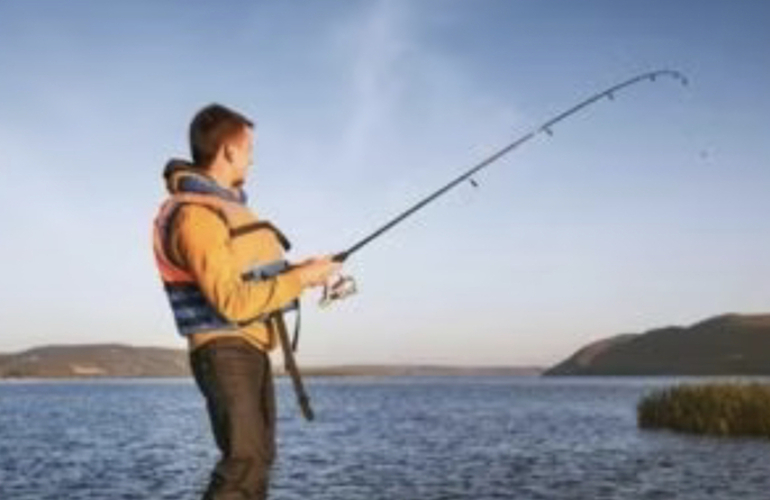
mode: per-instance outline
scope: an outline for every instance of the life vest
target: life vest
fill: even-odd
[[[210,331],[237,331],[247,334],[258,328],[268,339],[264,348],[270,350],[279,340],[284,356],[284,364],[291,378],[303,416],[312,421],[314,415],[293,354],[297,347],[300,327],[299,298],[279,311],[272,311],[244,321],[234,322],[224,317],[210,304],[190,272],[174,260],[169,251],[169,236],[175,214],[186,204],[200,205],[215,212],[229,229],[229,246],[243,281],[268,280],[290,267],[283,254],[290,249],[290,242],[278,229],[268,222],[259,220],[245,205],[245,193],[236,194],[219,186],[212,180],[191,169],[189,163],[172,159],[167,165],[164,174],[170,196],[161,206],[153,225],[153,245],[156,262],[169,299],[178,331],[183,336]],[[293,342],[289,338],[284,320],[284,313],[295,309],[297,313]]]
[[[182,173],[182,177],[175,182],[170,196],[162,205],[154,223],[153,247],[157,266],[167,294],[178,332],[185,337],[199,332],[222,331],[237,331],[261,323],[266,324],[271,320],[270,316],[277,313],[264,314],[244,321],[234,322],[222,316],[207,300],[191,273],[174,260],[168,250],[169,233],[176,213],[182,206],[192,204],[206,207],[218,215],[229,229],[231,248],[243,281],[267,280],[288,268],[288,264],[283,255],[290,247],[288,239],[268,221],[258,220],[246,206],[230,192],[218,186],[212,181],[195,173]],[[277,314],[298,309],[298,301],[294,301]],[[276,342],[271,333],[267,348],[271,349]],[[251,238],[260,238],[261,244],[255,244]],[[266,236],[272,240],[265,243]]]

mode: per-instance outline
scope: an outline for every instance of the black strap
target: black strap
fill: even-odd
[[[287,237],[276,227],[268,221],[256,221],[230,230],[230,234],[231,238],[235,238],[260,230],[267,229],[273,232],[279,241],[285,251],[289,251],[291,248],[291,244]]]
[[[282,313],[274,313],[272,317],[277,329],[278,335],[284,355],[284,366],[291,378],[301,411],[306,420],[311,421],[314,419],[314,413],[310,404],[309,398],[304,388],[301,376],[294,357],[292,347],[285,324],[284,318]]]
[[[293,352],[297,352],[300,332],[301,322],[301,303],[298,298],[296,301],[296,315],[294,332],[291,346]]]

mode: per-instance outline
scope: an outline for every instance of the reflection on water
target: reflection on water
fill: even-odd
[[[318,418],[312,424],[302,421],[286,380],[279,381],[279,454],[270,498],[293,500],[326,499],[618,499],[767,500],[770,496],[770,442],[761,440],[726,440],[637,430],[634,405],[648,389],[672,382],[664,379],[621,379],[451,378],[319,378],[307,380]],[[0,385],[0,500],[81,499],[197,499],[216,456],[202,401],[190,380],[153,381],[5,382]]]

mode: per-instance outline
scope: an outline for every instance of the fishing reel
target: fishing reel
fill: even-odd
[[[355,280],[350,276],[345,276],[338,274],[330,278],[324,286],[322,297],[319,302],[319,306],[325,308],[332,304],[333,302],[341,300],[358,292]]]

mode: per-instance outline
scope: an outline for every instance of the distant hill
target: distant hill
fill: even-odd
[[[14,354],[0,354],[0,378],[62,378],[105,377],[188,377],[190,373],[186,350],[146,347],[135,347],[117,344],[95,344],[90,345],[45,346]],[[353,366],[301,367],[302,373],[307,376],[415,376],[486,375],[499,376],[518,375],[539,375],[543,369],[532,367],[470,367],[407,365],[357,365]],[[275,372],[282,375],[280,367]]]
[[[688,327],[674,326],[652,330],[639,334],[624,334],[594,342],[582,348],[566,360],[545,371],[544,375],[770,375],[770,315],[746,315],[729,314],[708,319]]]
[[[309,376],[444,376],[533,376],[542,374],[543,369],[539,367],[480,366],[471,366],[467,367],[459,366],[425,365],[344,365],[342,366],[318,367],[302,368],[302,373]]]
[[[8,354],[0,355],[0,378],[29,378],[106,377],[169,377],[186,376],[190,373],[187,358],[187,353],[183,350],[149,347],[134,347],[116,344],[48,346],[31,349],[17,354]]]

